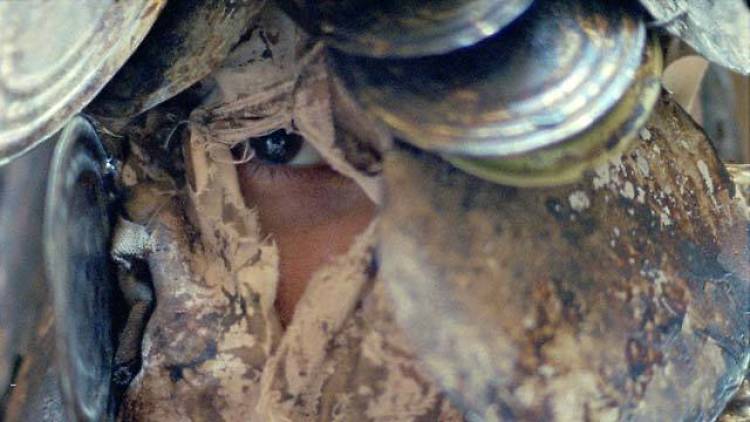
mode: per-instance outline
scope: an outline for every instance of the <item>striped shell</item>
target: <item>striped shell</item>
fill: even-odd
[[[528,12],[499,34],[474,46],[444,55],[413,59],[378,60],[333,53],[333,59],[339,76],[365,109],[384,121],[397,138],[423,149],[443,155],[468,171],[499,182],[522,186],[569,182],[579,177],[583,170],[607,157],[607,151],[620,152],[649,114],[658,93],[661,61],[658,45],[648,47],[645,26],[638,12],[624,6],[604,6],[588,2],[551,1],[534,4]]]

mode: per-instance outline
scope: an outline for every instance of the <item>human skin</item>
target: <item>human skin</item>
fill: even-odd
[[[326,165],[298,166],[268,164],[255,160],[237,166],[241,190],[247,205],[257,210],[263,233],[272,237],[278,246],[280,259],[279,268],[280,277],[275,305],[282,325],[287,326],[293,318],[295,306],[304,293],[308,281],[316,270],[349,249],[355,237],[368,226],[375,213],[375,206],[356,182],[340,174]]]

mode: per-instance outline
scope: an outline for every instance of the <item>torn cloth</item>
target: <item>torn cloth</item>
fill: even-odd
[[[130,386],[119,415],[122,421],[242,420],[263,421],[329,421],[336,420],[409,421],[462,420],[426,376],[419,362],[412,356],[391,315],[389,301],[376,274],[372,258],[374,243],[373,226],[359,237],[348,252],[314,274],[287,330],[283,333],[273,306],[278,278],[278,253],[272,240],[262,237],[256,214],[243,203],[229,147],[205,149],[206,144],[194,134],[185,149],[189,180],[184,192],[171,192],[161,183],[145,181],[134,184],[128,206],[129,216],[149,229],[152,250],[148,257],[157,304],[143,339],[143,369]],[[127,165],[130,176],[147,177],[135,153]]]

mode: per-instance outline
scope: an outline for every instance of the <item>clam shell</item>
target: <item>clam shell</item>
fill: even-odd
[[[386,197],[379,223],[381,275],[390,290],[396,318],[432,374],[464,409],[490,420],[576,421],[581,420],[714,420],[740,386],[750,357],[750,259],[747,211],[709,141],[687,113],[666,98],[658,104],[640,142],[631,152],[602,166],[578,184],[546,189],[520,189],[494,184],[458,171],[436,156],[413,149],[395,149],[385,159],[384,172]]]
[[[744,0],[719,0],[707,1],[685,0],[639,0],[657,21],[656,25],[665,27],[667,31],[680,38],[709,60],[746,75],[750,74],[750,9]]]
[[[107,0],[84,2],[73,0],[51,1],[0,1],[0,100],[0,165],[30,149],[57,131],[74,115],[87,105],[133,52],[148,31],[166,2],[165,0],[143,0],[123,1]]]
[[[416,57],[443,53],[471,45],[496,33],[519,16],[532,4],[533,0],[439,0],[435,1],[407,0],[398,1],[344,0],[321,0],[317,1],[287,0],[281,4],[304,27],[336,48],[351,54],[375,57]]]
[[[557,145],[513,156],[482,158],[458,155],[445,154],[444,158],[459,168],[469,173],[491,181],[513,186],[528,187],[552,186],[572,183],[580,179],[585,172],[604,162],[625,152],[648,119],[661,90],[662,51],[656,37],[652,37],[643,62],[631,86],[611,110],[581,133]]]
[[[149,109],[173,97],[203,78],[220,65],[242,37],[254,30],[254,18],[265,4],[265,0],[253,0],[230,2],[223,0],[182,0],[169,3],[140,47],[91,105],[90,110],[95,115],[106,117],[130,117]]]
[[[110,416],[110,388],[114,339],[111,310],[117,282],[109,267],[109,242],[111,229],[109,172],[106,155],[92,125],[85,119],[78,117],[70,121],[61,134],[53,156],[48,185],[44,226],[44,255],[48,279],[53,297],[57,363],[67,416],[67,420],[90,421],[107,420]]]
[[[574,2],[552,1],[535,3],[523,17],[494,37],[474,46],[445,55],[418,59],[378,60],[335,54],[333,59],[337,72],[365,109],[383,120],[399,138],[424,149],[441,153],[480,157],[494,157],[516,155],[563,143],[586,130],[619,102],[636,78],[646,43],[646,30],[639,14],[619,3],[603,6],[595,2]]]

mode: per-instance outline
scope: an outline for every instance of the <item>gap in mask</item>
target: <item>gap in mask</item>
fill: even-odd
[[[331,101],[330,80],[322,48],[313,42],[276,7],[266,7],[245,41],[237,45],[221,68],[210,76],[216,89],[193,114],[194,120],[204,122],[208,142],[235,146],[235,150],[246,148],[249,141],[284,130],[302,137],[307,145],[315,149],[320,159],[318,164],[290,165],[283,163],[270,163],[257,154],[245,155],[246,149],[236,154],[239,187],[247,207],[256,210],[262,233],[275,241],[279,254],[279,279],[275,304],[281,324],[285,327],[290,323],[296,306],[313,274],[350,249],[354,239],[368,227],[375,214],[375,206],[371,198],[377,198],[377,183],[373,175],[363,175],[346,160],[345,155],[335,144],[334,116]]]
[[[271,236],[276,242],[279,252],[279,281],[275,304],[281,324],[285,327],[291,322],[297,302],[303,295],[308,282],[314,273],[332,262],[335,257],[345,254],[350,248],[355,238],[368,227],[375,214],[375,206],[359,185],[353,180],[340,174],[325,163],[298,167],[281,164],[269,164],[253,159],[237,166],[241,191],[247,206],[256,209],[263,234]]]

